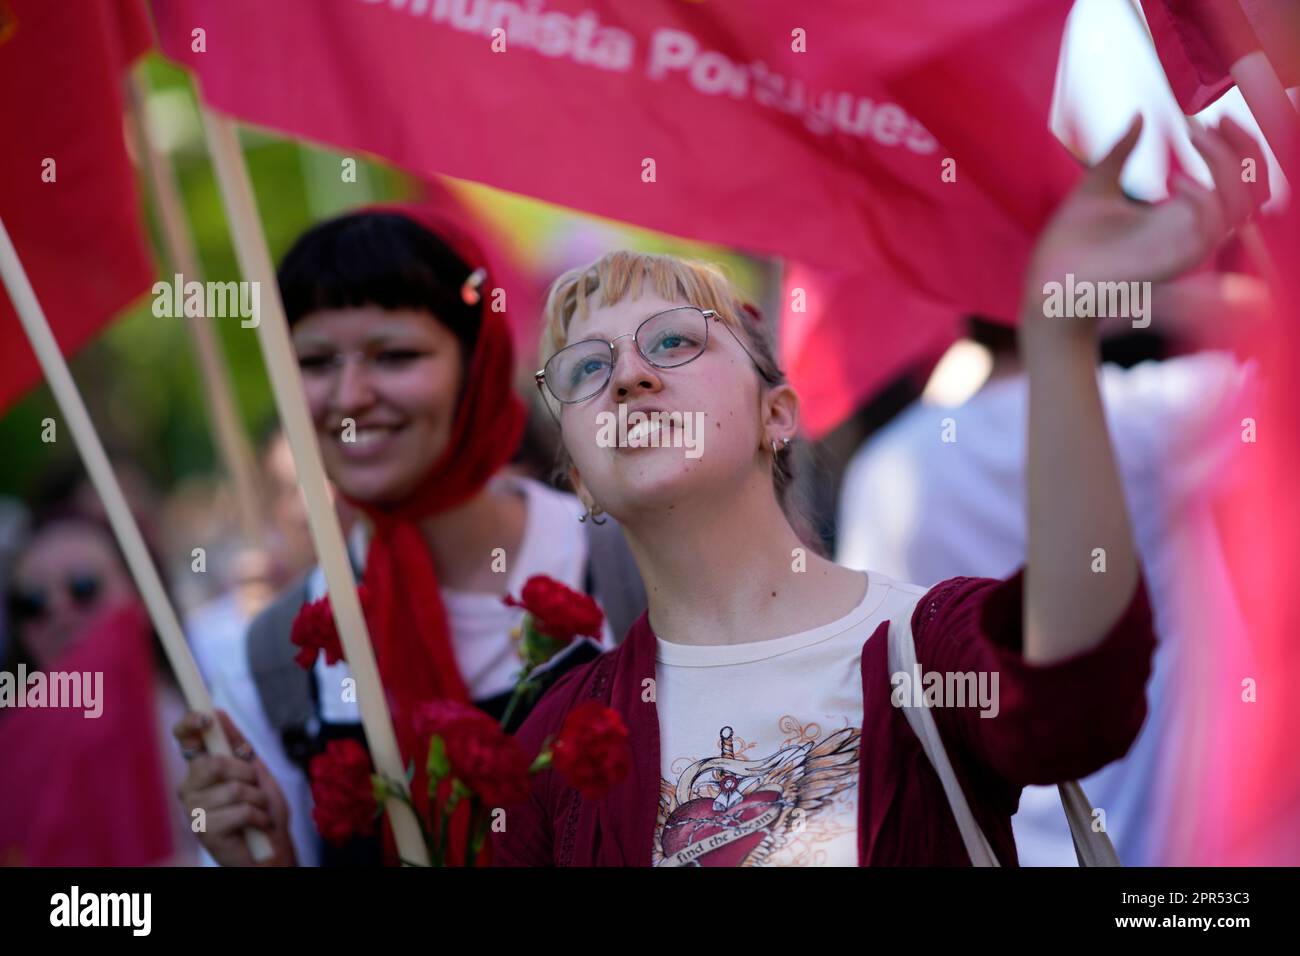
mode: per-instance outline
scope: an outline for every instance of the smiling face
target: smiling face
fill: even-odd
[[[565,446],[573,462],[579,494],[624,521],[637,514],[661,511],[696,496],[720,496],[753,479],[770,482],[770,459],[763,453],[765,388],[759,374],[737,339],[710,319],[707,348],[696,360],[675,368],[659,368],[646,361],[636,350],[630,335],[615,342],[616,358],[609,384],[594,398],[562,407],[561,420]],[[691,458],[669,432],[661,435],[659,447],[612,447],[600,438],[603,425],[624,403],[629,417],[635,412],[677,412],[701,422],[701,455]],[[689,304],[649,292],[608,305],[592,305],[585,316],[574,316],[565,336],[570,344],[591,338],[609,340],[631,333],[650,315]]]
[[[453,332],[425,311],[409,309],[389,310],[374,306],[314,311],[295,322],[292,332],[308,401],[328,476],[345,495],[358,502],[380,506],[397,504],[413,491],[447,448],[463,379],[462,347]],[[355,432],[345,428],[345,418],[355,421]]]

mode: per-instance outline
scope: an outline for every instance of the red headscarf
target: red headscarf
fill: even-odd
[[[427,803],[426,758],[413,727],[413,716],[419,703],[434,700],[468,701],[469,696],[456,660],[434,561],[417,525],[421,519],[455,508],[479,494],[496,471],[509,461],[520,442],[525,424],[525,408],[513,389],[513,350],[505,313],[491,311],[486,300],[496,274],[478,243],[445,213],[407,207],[376,207],[366,211],[398,213],[412,219],[438,236],[469,265],[465,280],[478,268],[486,269],[487,279],[479,284],[481,321],[473,354],[465,359],[466,373],[448,444],[416,489],[399,505],[387,508],[347,499],[371,519],[374,529],[365,566],[367,624],[404,762],[416,766],[412,797],[423,812]],[[468,821],[459,819],[455,831],[463,834]],[[393,860],[390,834],[385,841]]]

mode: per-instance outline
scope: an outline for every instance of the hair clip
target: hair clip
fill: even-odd
[[[487,272],[485,268],[480,266],[472,271],[461,286],[461,299],[468,305],[477,305],[481,299],[480,287],[487,277]]]
[[[762,324],[762,316],[758,309],[753,305],[747,302],[741,301],[739,305],[740,310],[748,315],[751,320],[756,324]]]

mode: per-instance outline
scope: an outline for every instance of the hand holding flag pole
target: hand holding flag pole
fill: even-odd
[[[179,622],[87,410],[5,226],[0,219],[0,274],[19,318],[70,431],[75,444],[103,504],[110,523],[190,710],[213,713],[212,702],[187,644]],[[228,738],[215,720],[204,732],[204,743],[209,753],[226,757],[232,753]],[[266,833],[251,828],[244,831],[250,852],[256,861],[271,859],[274,850]]]

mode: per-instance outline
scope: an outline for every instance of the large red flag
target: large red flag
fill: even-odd
[[[862,309],[835,314],[843,322],[907,321],[910,311],[892,297],[899,285],[930,301],[996,316],[1013,312],[1033,228],[1059,195],[1061,158],[1048,155],[1046,108],[1067,5],[1048,0],[953,4],[939,0],[888,0],[867,5],[840,0],[794,7],[780,0],[717,0],[703,5],[674,1],[551,0],[530,3],[471,0],[333,0],[311,4],[221,0],[155,0],[153,5],[162,49],[197,72],[205,100],[235,116],[335,146],[366,149],[419,173],[439,172],[691,238],[791,258],[818,270],[898,277],[898,285],[866,285]],[[859,351],[854,380],[871,378],[901,358],[891,347]],[[964,76],[961,65],[971,49],[998,56],[998,70],[987,77]],[[925,87],[914,74],[943,67],[968,90]],[[972,123],[989,139],[1009,139],[999,150],[973,149]],[[926,126],[946,120],[955,142],[942,147]],[[1013,155],[1013,169],[996,168]]]
[[[140,0],[8,0],[8,21],[0,47],[0,127],[5,130],[5,146],[0,152],[0,213],[63,352],[71,353],[84,344],[153,282],[154,271],[140,220],[141,211],[123,131],[123,70],[152,43]],[[7,294],[0,289],[0,412],[42,377]]]
[[[0,801],[0,864],[40,866],[137,866],[165,862],[173,852],[171,798],[165,783],[160,733],[155,715],[155,698],[149,622],[142,608],[132,605],[108,611],[39,678],[20,672],[4,676],[23,686],[4,688],[6,706],[0,713],[0,763],[5,773],[5,795]],[[20,709],[10,694],[24,693],[24,705]],[[66,689],[57,701],[53,696],[56,685]],[[38,681],[45,687],[39,699],[35,696]],[[69,694],[75,683],[77,698]]]

